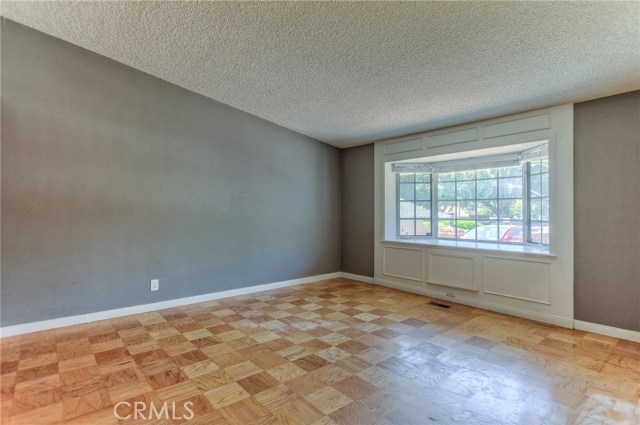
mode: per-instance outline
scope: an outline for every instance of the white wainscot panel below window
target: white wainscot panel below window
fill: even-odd
[[[550,264],[546,262],[527,260],[520,260],[497,257],[485,256],[483,264],[483,293],[497,295],[545,304],[550,304]]]
[[[390,276],[422,282],[422,272],[423,268],[422,261],[422,250],[409,248],[384,247],[383,252],[383,274]]]
[[[478,286],[477,283],[479,279],[477,271],[478,269],[478,262],[474,254],[467,254],[444,252],[429,250],[427,254],[428,261],[427,264],[428,276],[427,283],[468,290],[477,290]]]

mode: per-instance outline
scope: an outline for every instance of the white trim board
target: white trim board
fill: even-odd
[[[640,343],[640,332],[615,327],[577,320],[574,320],[574,328],[578,330],[594,333]]]
[[[339,278],[345,276],[341,271],[327,274],[318,275],[295,279],[211,293],[141,305],[127,307],[79,315],[64,317],[41,321],[10,326],[0,328],[0,338],[79,324],[125,316],[186,305],[230,297],[249,294],[257,292],[309,283],[324,280]],[[353,280],[358,280],[355,275],[351,275]]]

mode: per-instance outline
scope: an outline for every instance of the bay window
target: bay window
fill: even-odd
[[[430,157],[394,163],[391,170],[396,173],[397,215],[397,237],[402,238],[433,238],[516,244],[533,244],[549,246],[549,175],[548,142],[541,142],[523,151],[448,160],[434,161]]]

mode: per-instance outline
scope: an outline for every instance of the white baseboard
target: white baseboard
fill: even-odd
[[[353,280],[359,281],[367,283],[374,283],[374,279],[371,277],[354,274],[342,272],[342,276],[343,278],[347,278]]]
[[[640,332],[610,326],[587,322],[576,320],[574,320],[574,328],[579,330],[608,336],[640,343]]]
[[[454,299],[448,300],[454,303],[462,304],[523,318],[537,321],[567,328],[573,328],[573,319],[526,310],[514,307],[497,304],[481,300],[477,300],[458,296]],[[416,287],[410,285],[374,278],[374,284],[401,290],[440,299],[443,299],[441,292],[433,292],[426,288]]]
[[[65,317],[4,327],[0,329],[0,338],[79,324],[136,314],[191,304],[247,294],[324,280],[343,277],[343,272],[336,272],[327,274],[311,276],[302,278],[247,287],[170,300],[147,304],[115,309],[79,315]]]
[[[280,288],[337,278],[344,278],[374,284],[441,299],[441,294],[432,292],[425,288],[414,287],[409,285],[343,272],[324,274],[248,287],[217,292],[147,304],[59,318],[11,326],[0,328],[0,337],[6,337],[108,319],[186,305]],[[554,325],[581,330],[636,342],[640,342],[640,332],[550,315],[469,299],[464,299],[457,297],[454,302],[472,306]]]

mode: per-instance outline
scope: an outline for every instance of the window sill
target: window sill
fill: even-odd
[[[502,244],[486,242],[476,242],[453,240],[431,239],[387,239],[380,241],[383,243],[391,243],[425,247],[423,246],[478,252],[497,254],[513,254],[527,256],[532,256],[541,257],[547,259],[555,259],[556,255],[543,248],[535,246],[518,245]]]

